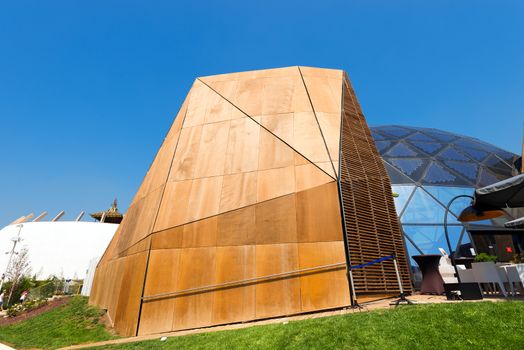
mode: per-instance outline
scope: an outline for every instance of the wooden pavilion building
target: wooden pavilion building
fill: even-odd
[[[352,271],[352,280],[348,278],[348,264],[354,266],[394,253],[398,259],[403,287],[409,292],[411,287],[404,245],[393,201],[390,182],[348,77],[342,70],[293,67],[210,76],[196,79],[144,179],[125,217],[97,267],[90,302],[105,308],[117,331],[123,335],[142,335],[254,320],[348,306],[352,303],[398,295],[399,288],[392,260]]]

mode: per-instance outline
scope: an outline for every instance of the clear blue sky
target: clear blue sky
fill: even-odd
[[[21,215],[48,210],[52,216],[64,208],[71,219],[81,210],[94,211],[107,208],[115,196],[119,198],[123,211],[127,208],[186,93],[195,77],[237,71],[296,65],[342,68],[349,73],[365,114],[370,125],[393,124],[434,127],[479,138],[514,152],[520,152],[524,111],[524,1],[508,1],[377,1],[239,1],[19,1],[3,1],[0,10],[0,227]]]

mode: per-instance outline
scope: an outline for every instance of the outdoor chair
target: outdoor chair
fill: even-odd
[[[504,271],[507,280],[512,294],[516,296],[516,288],[520,290],[521,294],[524,290],[524,264],[514,264],[501,266],[500,265],[499,269]],[[520,269],[520,274],[519,272]]]
[[[460,279],[462,283],[477,283],[472,269],[466,269],[466,267],[462,265],[457,265],[457,267]]]
[[[439,271],[444,281],[444,283],[457,283],[458,281],[455,275],[455,270],[451,262],[451,260],[445,250],[441,248],[439,248],[440,253],[441,251],[442,257],[439,263]]]

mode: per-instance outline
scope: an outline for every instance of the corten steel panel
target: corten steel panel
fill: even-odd
[[[284,196],[257,204],[255,213],[256,241],[257,244],[263,244],[286,243],[297,242],[296,204],[295,199],[295,194]]]
[[[213,314],[212,324],[218,324],[246,321],[255,319],[255,285],[246,285],[241,288],[219,288],[214,293]],[[216,283],[219,284],[249,279],[255,277],[255,245],[243,245],[245,246],[223,247],[217,248],[216,255]]]
[[[148,276],[144,291],[146,295],[166,293],[176,289],[178,278],[178,272],[180,261],[180,249],[161,249],[151,251],[148,268],[150,272]],[[145,334],[165,332],[171,331],[174,316],[175,302],[174,298],[161,299],[143,303],[140,323],[139,334]]]
[[[215,216],[210,218],[197,221],[183,226],[182,246],[183,248],[196,247],[215,246],[217,243],[217,235],[218,217]]]
[[[297,313],[301,312],[300,293],[300,282],[299,278],[283,278],[285,279],[276,280],[265,283],[256,284],[256,299],[255,306],[256,318],[264,318],[273,316],[277,314],[285,315]],[[256,245],[256,276],[265,276],[290,271],[295,271],[299,269],[298,254],[298,244],[294,243],[290,244],[282,244],[260,245]]]
[[[168,249],[181,248],[183,245],[183,238],[184,226],[178,226],[172,228],[155,233],[151,235],[151,250],[160,249]]]
[[[307,311],[331,308],[341,305],[346,305],[350,303],[350,297],[348,291],[346,272],[344,267],[337,267],[329,271],[318,274],[305,275],[300,278],[301,290],[301,299],[302,311]],[[301,269],[334,264],[344,261],[345,257],[343,241],[333,241],[329,242],[300,243],[298,246],[299,256],[299,264]]]
[[[257,203],[257,172],[246,172],[234,174],[224,176],[222,186],[220,204],[220,212],[224,212],[238,208],[248,206]]]
[[[340,184],[351,263],[353,265],[361,264],[394,253],[398,259],[404,290],[410,292],[411,288],[407,262],[401,233],[393,202],[390,181],[374,143],[367,125],[348,78],[345,75],[343,90],[343,107],[341,133],[340,166]],[[368,296],[375,293],[383,295],[389,293],[398,295],[399,289],[392,260],[361,269],[353,270],[354,287],[358,297]]]
[[[335,170],[331,164],[330,156],[324,144],[324,140],[316,118],[314,110],[305,86],[305,79],[300,72],[303,67],[291,67],[279,70],[277,75],[271,74],[253,74],[249,72],[234,74],[230,78],[238,82],[236,89],[224,88],[223,79],[229,78],[224,76],[217,80],[213,77],[205,77],[200,79],[218,94],[236,106],[272,133],[273,137],[271,142],[275,142],[274,136],[276,136],[294,149],[298,151],[312,163],[324,163],[322,168],[335,179]],[[337,88],[332,88],[333,80],[338,79],[338,88],[341,92],[342,71],[338,71],[338,78],[327,78],[320,76],[323,86],[319,88],[320,93],[315,97],[319,102],[321,106],[330,106],[329,110],[336,109],[337,102],[331,102],[337,98],[331,95],[336,92]],[[281,157],[269,158],[269,161],[280,161]],[[340,97],[342,93],[338,92],[338,107],[340,105]],[[266,153],[261,148],[261,152],[270,156],[272,152]],[[326,101],[325,90],[330,97]],[[340,107],[336,111],[340,117]],[[267,165],[263,163],[259,166],[263,168]],[[318,79],[314,75],[311,79]]]
[[[255,206],[249,206],[237,210],[228,212],[218,216],[217,246],[249,245],[256,243],[256,233]]]
[[[342,95],[344,80],[343,71],[300,67],[228,74],[197,79],[146,176],[142,185],[97,269],[90,302],[107,308],[117,330],[124,335],[147,334],[273,317],[349,305],[350,300],[348,282],[345,275],[344,233],[337,187],[340,155],[339,146],[360,138],[363,120],[352,121],[346,99]],[[360,225],[358,233],[350,232],[350,249],[358,260],[375,256],[403,241],[392,234],[391,225],[398,225],[385,170],[372,165],[368,175],[362,165],[375,160],[371,157],[355,165],[357,174],[348,181],[341,181],[345,209],[349,197],[355,208],[354,215],[345,221]],[[364,277],[357,276],[357,290],[362,293],[362,283],[366,281],[366,291],[391,292],[389,281],[395,272],[386,266],[370,269]],[[371,186],[360,173],[381,179],[381,187]],[[370,143],[366,152],[359,143],[356,152],[374,155],[374,145]],[[340,130],[341,117],[346,127],[357,128],[349,134]],[[343,166],[352,159],[342,158]],[[385,239],[380,245],[372,240]],[[382,203],[370,205],[370,199]]]
[[[198,248],[182,249],[180,255],[180,262],[176,290],[182,290],[216,284],[216,247],[204,247]],[[175,299],[175,316],[173,326],[174,329],[196,328],[212,324],[213,300],[213,293],[192,293]]]

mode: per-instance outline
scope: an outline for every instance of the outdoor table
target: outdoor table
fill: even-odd
[[[444,293],[444,282],[440,274],[439,269],[439,263],[442,255],[434,254],[429,254],[427,255],[416,255],[412,256],[419,266],[423,276],[421,286],[421,293],[424,294],[439,294],[439,295]]]

